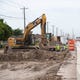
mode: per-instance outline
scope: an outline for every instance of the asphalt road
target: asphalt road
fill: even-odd
[[[76,61],[77,61],[76,56],[76,51],[72,51],[70,52],[72,55],[69,59],[64,61],[59,71],[58,70],[58,75],[61,75],[62,76],[62,80],[77,80],[77,72],[76,68],[77,70]],[[79,80],[80,80],[80,79],[79,78]]]
[[[80,80],[80,42],[78,42],[76,43],[77,51],[77,80]]]
[[[64,61],[64,62],[60,69],[58,73],[58,75],[61,75],[62,76],[62,80],[80,80],[80,42],[76,42],[76,50],[71,52],[72,56],[71,58],[66,61]],[[66,64],[66,65],[65,66],[65,64]]]

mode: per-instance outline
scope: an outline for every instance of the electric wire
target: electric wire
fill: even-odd
[[[10,7],[19,8],[21,6],[19,3],[15,2],[12,1],[12,0],[5,0],[6,1],[2,0],[2,1],[0,1],[0,4],[5,5],[8,7],[10,6]],[[24,18],[23,17],[8,16],[8,15],[3,15],[3,14],[0,14],[0,19],[2,16],[3,18],[8,18],[8,19],[20,19],[21,20],[22,19],[23,20]],[[6,11],[7,9],[0,8],[0,12],[6,13],[5,12],[8,12]],[[21,1],[22,2],[22,1]],[[8,6],[7,5],[8,5]]]
[[[7,1],[0,1],[0,4],[5,5],[7,5],[11,7],[18,8],[20,6],[16,5],[12,4],[14,3],[9,3],[9,1],[5,0]]]
[[[1,14],[0,15],[1,16],[11,18],[22,19],[24,18],[21,17],[17,17],[9,16]]]
[[[19,17],[9,16],[1,14],[0,13],[0,17],[1,19],[5,19],[16,20],[14,19],[19,20],[23,20],[24,18],[23,17]],[[26,17],[26,21],[29,22],[27,19]]]

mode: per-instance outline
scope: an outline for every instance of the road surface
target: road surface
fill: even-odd
[[[62,76],[62,80],[77,80],[76,71],[76,51],[72,51],[70,52],[72,55],[69,59],[64,61],[59,71],[58,70],[58,75],[61,75]]]
[[[73,57],[69,59],[65,62],[64,63],[61,67],[59,71],[58,70],[58,75],[62,75],[62,80],[80,80],[80,42],[78,40],[76,43],[76,51],[72,52],[71,51],[72,56]],[[65,64],[66,64],[66,65],[65,66]]]
[[[76,43],[77,51],[77,80],[80,80],[80,42],[78,42]]]

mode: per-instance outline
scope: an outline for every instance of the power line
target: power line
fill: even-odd
[[[18,3],[11,0],[7,1],[12,4],[13,3],[17,5],[17,6],[20,5],[19,3],[17,4]]]
[[[7,1],[0,1],[1,3],[0,4],[6,4],[11,7],[16,7],[14,8],[18,7],[19,7],[19,6],[12,3],[6,0]]]
[[[0,14],[0,18],[4,17],[10,19],[14,19],[23,20],[24,18],[23,17],[19,17],[11,16]],[[28,19],[27,22],[29,22]],[[25,19],[26,19],[26,18],[25,17]]]
[[[11,0],[7,1],[9,0],[5,0],[9,3],[12,4],[17,7],[19,7],[23,4],[19,4],[20,0],[18,3]]]
[[[8,16],[1,14],[0,15],[1,16],[9,18],[21,19],[22,19],[24,18],[18,17]]]
[[[21,0],[21,4],[19,3],[20,1],[19,2],[15,2],[11,0],[7,0],[3,1],[0,1],[0,4],[4,4],[4,3],[8,5],[8,6],[15,7],[15,8],[18,7],[22,6],[22,2],[23,3]]]
[[[3,1],[5,0],[1,1],[0,0],[0,4],[2,4],[1,8],[0,9],[0,10],[4,11],[5,11],[12,7],[17,9],[21,9],[19,7],[22,5],[16,2],[11,1],[13,0],[7,0]],[[5,9],[3,8],[5,4],[5,7],[6,5]],[[19,0],[19,2],[20,2],[20,1]],[[6,8],[7,8],[7,9],[6,10]],[[3,9],[4,9],[5,10],[3,10]]]

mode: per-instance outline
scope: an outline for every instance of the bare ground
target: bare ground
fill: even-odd
[[[61,80],[61,76],[57,75],[56,75],[59,69],[62,64],[62,63],[64,60],[64,59],[66,60],[69,56],[70,58],[70,54],[66,54],[67,52],[68,51],[62,52],[53,52],[41,50],[29,50],[31,51],[17,52],[13,52],[12,54],[12,52],[8,54],[1,54],[0,57],[0,80]]]

